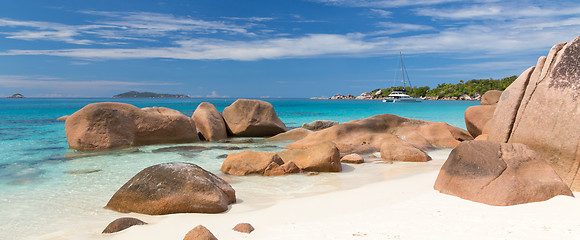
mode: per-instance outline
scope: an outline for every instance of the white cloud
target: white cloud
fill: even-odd
[[[387,35],[400,33],[409,32],[426,31],[435,30],[435,28],[430,26],[425,25],[413,24],[402,23],[384,22],[380,22],[376,24],[378,26],[385,29],[386,30],[380,30],[374,33],[371,34],[374,35]]]
[[[361,7],[384,8],[399,7],[412,6],[429,5],[433,5],[452,2],[457,2],[462,0],[312,0],[314,1],[332,5],[352,7]]]
[[[514,5],[508,2],[509,3],[500,3],[477,5],[471,5],[458,8],[449,8],[445,9],[437,8],[422,8],[415,10],[417,15],[437,18],[442,19],[461,20],[472,19],[497,20],[512,19],[541,17],[567,16],[580,14],[580,7],[576,6],[571,6],[567,4],[561,4],[561,7],[557,8],[549,8],[534,6],[522,6]]]
[[[380,9],[370,9],[371,13],[372,13],[377,16],[383,18],[391,18],[393,13],[390,11],[388,11]]]
[[[121,59],[144,58],[164,58],[197,60],[202,59],[223,59],[248,61],[264,59],[297,58],[330,55],[336,55],[355,54],[372,50],[375,47],[373,43],[365,42],[360,39],[361,35],[356,34],[350,35],[311,34],[303,37],[293,38],[278,38],[263,40],[247,41],[229,41],[217,39],[200,39],[184,40],[175,42],[179,47],[148,48],[138,49],[127,49],[117,48],[95,49],[33,50],[11,50],[0,54],[1,55],[45,55],[92,59]]]
[[[108,45],[115,44],[126,44],[123,42],[109,42],[104,40],[127,40],[153,42],[158,41],[156,38],[166,37],[187,36],[194,34],[213,34],[218,33],[236,35],[256,36],[247,29],[255,25],[249,24],[242,26],[221,21],[206,21],[197,19],[182,17],[177,17],[170,14],[164,14],[145,12],[113,12],[83,11],[84,14],[96,15],[108,18],[109,19],[96,21],[95,23],[83,25],[68,25],[52,22],[30,21],[22,21],[7,19],[0,19],[0,27],[8,28],[0,33],[11,39],[32,40],[49,40],[81,45],[100,44]],[[253,18],[252,21],[264,21],[269,20],[266,18]],[[14,31],[10,31],[10,28],[18,28]]]
[[[70,88],[74,89],[101,88],[127,87],[140,86],[157,86],[176,85],[172,83],[150,82],[138,82],[116,81],[99,80],[97,81],[74,81],[58,78],[43,76],[5,75],[0,75],[0,86],[8,88],[28,88],[35,89],[40,88],[57,89]]]

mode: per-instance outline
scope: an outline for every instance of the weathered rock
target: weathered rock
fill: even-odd
[[[194,123],[189,118],[177,111],[165,108],[151,108],[143,110],[129,104],[104,102],[90,104],[76,112],[67,119],[65,124],[67,140],[70,148],[81,150],[90,150],[120,148],[139,145],[165,143],[179,143],[199,141]]]
[[[215,106],[208,102],[204,102],[199,104],[197,108],[194,112],[192,117],[199,131],[207,141],[216,141],[227,138],[227,131],[225,122],[222,116],[216,108]]]
[[[239,99],[223,110],[223,117],[226,123],[228,130],[233,136],[246,137],[259,137],[272,136],[287,131],[287,129],[283,122],[277,116],[273,107],[270,103],[264,101],[256,100]]]
[[[388,162],[394,161],[413,162],[426,162],[431,160],[431,157],[421,150],[417,148],[405,141],[401,139],[394,137],[382,143],[380,151],[382,159]]]
[[[249,151],[242,151],[244,152],[230,154],[224,161],[220,170],[221,171],[228,174],[241,176],[245,175],[254,174],[258,174],[262,175],[267,167],[272,163],[275,163],[279,165],[283,165],[284,163],[278,155],[274,153],[261,152]]]
[[[471,136],[476,137],[482,134],[486,125],[493,117],[494,112],[496,108],[496,105],[482,105],[478,106],[472,106],[466,109],[465,114],[465,121],[467,129]]]
[[[152,215],[156,215],[176,213],[217,213],[227,211],[228,205],[236,201],[234,189],[229,184],[213,174],[208,172],[194,164],[174,162],[155,165],[144,169],[136,175],[118,190],[112,197],[106,206],[109,209],[125,213],[134,212]]]
[[[302,170],[312,172],[342,172],[342,167],[340,161],[340,155],[338,149],[334,143],[326,141],[304,149],[290,149],[277,153],[285,163],[293,162]]]
[[[487,204],[505,206],[546,200],[558,195],[565,195],[572,196],[572,192],[554,171],[547,162],[535,152],[522,144],[515,144],[497,143],[486,141],[468,141],[461,144],[451,152],[448,159],[442,167],[435,184],[434,188],[440,192],[460,197],[469,200]]]
[[[483,94],[483,95],[481,98],[481,105],[493,105],[497,104],[502,94],[502,91],[496,90],[490,90]]]
[[[255,230],[253,226],[251,224],[247,223],[238,223],[233,229],[233,230],[238,232],[250,234],[251,232]]]
[[[294,163],[293,164],[292,160],[281,165],[275,162],[270,163],[266,169],[265,168],[263,176],[279,176],[283,175],[299,173],[302,172],[300,168]]]
[[[302,126],[302,128],[314,131],[316,131],[324,129],[337,125],[339,125],[339,122],[337,121],[323,120],[316,120],[312,122],[307,124],[308,123],[304,123]]]
[[[556,44],[550,51],[547,57],[541,57],[538,62],[529,79],[515,116],[513,114],[514,110],[504,112],[496,111],[493,118],[500,122],[505,119],[507,123],[494,125],[490,131],[489,140],[513,143],[523,143],[539,153],[545,158],[559,175],[570,187],[574,191],[580,191],[580,156],[577,151],[580,146],[580,125],[578,121],[580,117],[580,102],[578,98],[580,94],[580,36],[569,43]],[[518,101],[510,98],[505,101]]]
[[[339,160],[343,163],[357,164],[361,164],[364,163],[364,158],[358,154],[354,153],[352,154],[350,154],[346,155]]]
[[[141,225],[148,224],[136,218],[128,217],[122,217],[124,218],[119,218],[110,223],[103,231],[102,233],[113,233],[121,231],[126,229],[135,225]]]
[[[474,139],[466,131],[449,125],[444,123],[437,123],[405,118],[390,114],[383,114],[360,120],[356,120],[341,124],[336,126],[312,133],[306,137],[286,147],[291,148],[307,148],[325,141],[330,141],[334,142],[341,152],[347,154],[352,153],[367,154],[380,151],[380,147],[385,139],[394,137],[391,135],[396,135],[422,150],[434,148],[452,148],[458,145],[461,141]]]
[[[201,225],[198,225],[198,226],[189,231],[185,236],[183,240],[218,240],[208,229]]]
[[[301,139],[309,135],[313,131],[303,128],[297,128],[276,135],[272,137],[266,139],[263,141],[296,141]]]
[[[68,115],[64,115],[56,119],[58,121],[66,121],[66,119],[70,116]]]
[[[531,75],[534,71],[536,67],[531,67],[525,71],[509,86],[503,91],[499,102],[497,103],[493,118],[487,123],[490,124],[488,136],[491,136],[490,141],[501,142],[507,142],[511,133],[511,129],[515,120],[516,115],[523,97]]]

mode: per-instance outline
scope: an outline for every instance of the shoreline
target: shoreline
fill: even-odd
[[[115,234],[105,235],[94,235],[95,238],[116,240],[129,239],[182,239],[188,231],[198,225],[204,225],[219,239],[418,239],[488,239],[492,238],[525,239],[572,239],[580,234],[580,230],[577,226],[580,216],[569,209],[580,209],[580,200],[571,197],[559,196],[547,201],[505,207],[491,206],[440,193],[433,189],[433,184],[437,176],[439,168],[422,171],[414,171],[395,178],[366,184],[358,187],[301,197],[283,199],[273,205],[256,209],[252,209],[242,203],[233,205],[225,214],[174,214],[156,218],[148,225],[136,226]],[[232,230],[235,225],[244,222],[252,224],[256,230],[250,234],[239,233]],[[434,159],[434,163],[440,166],[446,159]]]

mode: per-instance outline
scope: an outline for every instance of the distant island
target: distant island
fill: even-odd
[[[481,96],[486,92],[490,90],[497,90],[504,91],[518,76],[511,76],[500,79],[475,79],[465,82],[461,80],[456,84],[452,84],[444,83],[440,84],[435,88],[431,90],[429,86],[419,87],[412,87],[407,86],[405,89],[408,95],[412,97],[425,99],[428,100],[481,100]],[[376,89],[372,91],[365,92],[357,96],[351,94],[345,95],[337,94],[329,98],[314,97],[310,99],[383,99],[389,95],[394,89],[404,89],[403,85],[398,87],[394,87],[382,89]]]
[[[145,92],[129,91],[131,92],[127,92],[113,96],[113,98],[189,98],[189,96],[188,95],[174,94],[161,94],[149,92]]]
[[[15,93],[17,94],[14,94],[10,96],[6,97],[9,98],[25,98],[25,96],[19,93]]]

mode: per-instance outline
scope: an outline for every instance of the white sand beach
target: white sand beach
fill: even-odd
[[[563,196],[559,196],[547,201],[506,207],[490,206],[439,193],[432,188],[439,170],[436,166],[421,171],[351,189],[297,198],[284,199],[274,204],[257,209],[244,203],[243,199],[237,204],[232,205],[228,212],[221,214],[177,214],[160,217],[131,214],[151,224],[140,226],[135,226],[115,234],[103,235],[96,233],[92,236],[84,235],[88,239],[182,239],[188,231],[200,224],[205,226],[219,239],[393,239],[580,239],[580,199]],[[256,230],[250,234],[240,233],[231,230],[235,225],[244,222],[252,224]],[[428,164],[435,166],[442,165],[445,159],[438,157]]]

